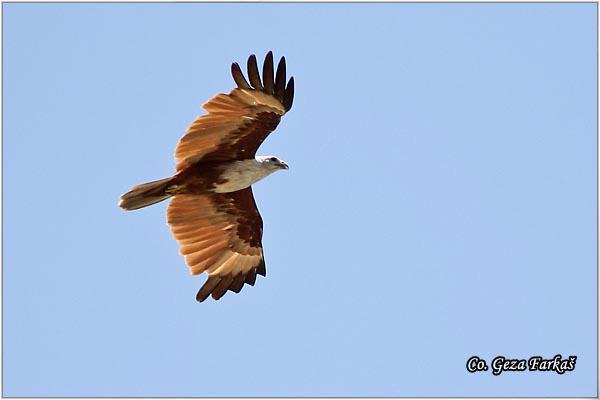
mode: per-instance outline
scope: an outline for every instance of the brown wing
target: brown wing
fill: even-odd
[[[197,294],[196,298],[200,303],[210,295],[217,300],[229,290],[239,292],[245,283],[254,285],[256,274],[266,275],[262,246],[262,236],[263,222],[255,203],[250,187],[239,191],[228,193],[217,193],[205,195],[175,195],[167,208],[168,223],[175,238],[181,245],[180,250],[192,274],[196,275],[206,271],[209,277]]]
[[[209,114],[198,117],[189,127],[178,143],[175,153],[177,172],[198,161],[220,161],[253,158],[259,146],[264,140],[277,126],[281,118],[292,106],[294,90],[293,76],[285,85],[286,73],[285,58],[281,57],[275,78],[273,76],[273,54],[268,52],[263,67],[264,86],[261,81],[255,56],[251,55],[248,60],[248,75],[251,83],[247,82],[238,64],[232,64],[232,74],[238,87],[234,89],[228,94],[219,94],[202,106]]]

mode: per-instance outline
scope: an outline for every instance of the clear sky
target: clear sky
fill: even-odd
[[[4,4],[3,81],[4,252],[3,257],[3,368],[5,396],[529,396],[595,396],[597,367],[596,248],[596,4]],[[176,142],[210,96],[234,88],[229,65],[255,52],[261,61],[268,49],[288,59],[288,72],[297,79],[294,107],[258,153],[278,155],[292,167],[255,184],[255,195],[263,217],[267,278],[215,302],[196,303],[195,295],[205,278],[191,276],[165,223],[166,202],[132,213],[117,208],[118,197],[135,184],[168,176],[174,171],[173,154]],[[467,373],[465,363],[471,355],[525,359],[536,355],[551,358],[556,354],[578,356],[575,370],[562,375],[552,372]]]

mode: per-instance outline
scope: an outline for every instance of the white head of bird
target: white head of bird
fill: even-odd
[[[282,169],[289,169],[289,165],[287,163],[275,156],[256,156],[256,160],[262,165],[262,167],[272,172]]]
[[[215,185],[214,191],[218,193],[231,192],[243,189],[279,170],[285,169],[289,169],[288,164],[274,156],[256,156],[255,159],[237,160],[226,165],[220,177],[224,182]]]

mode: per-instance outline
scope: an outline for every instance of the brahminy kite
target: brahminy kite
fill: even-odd
[[[179,250],[193,275],[208,272],[208,278],[196,295],[197,301],[202,302],[210,295],[217,301],[229,290],[238,293],[245,284],[254,285],[257,275],[267,276],[262,245],[263,222],[254,200],[251,185],[276,171],[288,168],[288,164],[274,156],[256,156],[257,149],[265,139],[278,125],[282,116],[291,109],[294,93],[294,80],[292,76],[286,84],[286,64],[283,56],[274,75],[272,52],[268,52],[263,65],[262,81],[254,54],[249,57],[247,63],[249,84],[237,63],[232,64],[231,71],[237,87],[228,94],[218,94],[202,106],[208,113],[197,118],[189,127],[178,143],[175,151],[176,173],[171,177],[135,186],[120,198],[119,206],[126,210],[135,210],[171,198],[167,211],[167,221],[174,237],[180,244]]]

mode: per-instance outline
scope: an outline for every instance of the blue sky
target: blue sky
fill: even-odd
[[[552,396],[595,396],[597,367],[596,248],[596,4],[3,4],[3,202],[3,370],[4,396]],[[118,197],[135,184],[172,174],[174,145],[208,98],[233,87],[229,66],[255,52],[261,59],[268,50],[288,59],[288,72],[297,79],[294,107],[258,153],[280,155],[291,167],[256,184],[254,192],[265,223],[264,239],[268,276],[237,295],[230,293],[218,302],[195,303],[194,296],[205,277],[191,277],[165,223],[165,203],[128,214],[117,207]],[[563,375],[547,372],[468,373],[464,367],[469,356],[521,358],[577,355],[576,369]]]

